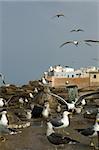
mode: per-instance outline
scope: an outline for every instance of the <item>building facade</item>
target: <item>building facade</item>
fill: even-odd
[[[63,87],[67,85],[68,83],[68,85],[72,85],[74,84],[78,86],[78,88],[82,88],[92,86],[99,86],[99,68],[94,67],[90,67],[82,68],[76,70],[73,68],[67,66],[63,67],[59,65],[58,66],[54,66],[54,67],[51,66],[46,73],[47,78],[52,81],[51,86],[54,87]]]

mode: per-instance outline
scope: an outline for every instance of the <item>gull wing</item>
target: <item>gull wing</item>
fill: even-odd
[[[85,32],[83,31],[85,30],[81,29],[76,30],[79,32],[80,31]]]
[[[63,121],[62,123],[61,120],[57,118],[51,120],[51,124],[55,127],[59,127],[63,125]]]
[[[94,131],[94,127],[92,125],[91,127],[84,129],[76,129],[78,132],[85,136],[89,136],[94,135],[92,134],[96,131]]]
[[[90,96],[99,94],[99,91],[94,91],[96,92],[91,92],[83,95],[79,97],[75,105],[78,106],[79,106],[79,105],[82,100],[83,99]]]
[[[86,42],[94,42],[99,43],[99,41],[97,40],[83,40]]]
[[[86,42],[84,43],[88,45],[88,46],[92,46],[92,45]]]
[[[69,32],[76,32],[76,30],[74,29]]]
[[[64,45],[69,43],[73,43],[73,41],[66,41],[68,42],[64,42],[64,43],[60,45],[60,48],[64,46]]]

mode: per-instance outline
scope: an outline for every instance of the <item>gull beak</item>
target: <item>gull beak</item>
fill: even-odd
[[[68,113],[71,115],[74,113],[70,112]]]
[[[99,119],[98,119],[96,121],[99,125]]]
[[[72,118],[73,113],[71,112],[69,112],[70,118]]]

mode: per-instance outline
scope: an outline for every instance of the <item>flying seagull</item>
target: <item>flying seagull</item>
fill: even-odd
[[[99,40],[85,40],[83,41],[88,42],[99,43]]]
[[[76,46],[78,46],[78,44],[84,41],[80,41],[74,40],[72,41],[67,41],[60,45],[60,48],[67,44],[71,43],[75,45]],[[90,46],[92,45],[86,42],[88,41],[83,40],[85,41],[83,42],[89,46]]]
[[[84,40],[85,44],[90,45],[92,44],[89,44],[90,42],[94,43],[98,43],[99,45],[99,41],[97,40]]]
[[[92,60],[97,61],[99,61],[99,59],[97,58],[92,58]]]
[[[60,99],[62,103],[63,101],[64,105],[65,103],[68,111],[72,110],[72,112],[75,108],[75,105],[78,100],[78,99],[74,101],[76,102],[69,103],[63,98],[60,96],[56,94],[50,92],[49,94],[59,99],[59,101]]]
[[[84,32],[84,30],[79,28],[80,29],[74,29],[69,32]]]
[[[64,14],[63,13],[59,13],[52,17],[52,18],[56,17],[60,18],[58,17],[64,17]]]
[[[79,42],[80,41],[68,41],[64,42],[64,43],[60,45],[60,48],[64,46],[66,44],[72,43],[73,44],[76,46],[78,46]]]

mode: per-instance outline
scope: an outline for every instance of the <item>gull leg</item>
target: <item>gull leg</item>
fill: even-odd
[[[95,146],[93,141],[91,141],[90,144],[91,147],[94,147]]]
[[[63,133],[68,134],[66,135],[70,135],[71,134],[63,129]]]
[[[97,132],[98,136],[97,146],[95,146],[95,150],[99,150],[99,131]]]

